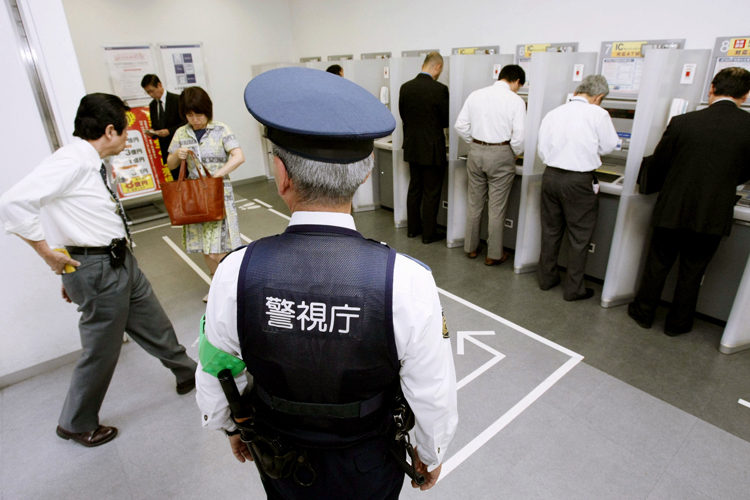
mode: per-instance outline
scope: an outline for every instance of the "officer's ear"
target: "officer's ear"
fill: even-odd
[[[277,155],[273,157],[274,164],[275,178],[279,194],[282,198],[288,191],[291,187],[291,180],[289,177],[286,167],[284,163]]]

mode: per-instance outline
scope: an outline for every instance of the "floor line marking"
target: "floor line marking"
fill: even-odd
[[[206,283],[210,286],[211,282],[211,278],[194,262],[167,236],[163,236],[162,239],[185,261]]]
[[[438,479],[438,482],[442,480],[460,465],[468,458],[496,435],[506,426],[538,399],[550,388],[580,362],[582,358],[579,356],[570,359],[496,421],[455,454],[448,459],[443,465],[441,473]]]
[[[279,216],[288,220],[291,220],[291,217],[288,216],[275,210],[276,209],[269,209],[269,212],[271,212]]]
[[[269,204],[262,201],[258,199],[254,199],[252,200],[264,206],[267,208],[272,208],[272,205]]]
[[[154,226],[144,229],[133,231],[131,231],[131,234],[135,234],[143,232],[152,230],[158,228],[164,227],[167,226],[171,226],[171,223],[167,223],[163,224]]]
[[[745,406],[749,408],[750,408],[750,402],[746,401],[742,399],[739,399],[738,403],[741,405]]]
[[[251,244],[253,240],[244,235],[245,234],[240,233],[240,236],[242,240],[249,244],[250,242]]]
[[[237,203],[243,202],[248,200],[246,199],[235,199],[234,202]]]
[[[505,357],[504,355],[494,357],[470,374],[461,380],[457,382],[457,390],[459,390],[478,377]]]
[[[575,359],[582,360],[583,356],[557,344],[516,324],[459,297],[438,287],[438,292],[453,300],[458,302],[499,322],[514,329],[523,334],[530,337]]]

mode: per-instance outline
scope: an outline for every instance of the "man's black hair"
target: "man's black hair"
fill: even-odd
[[[326,72],[331,73],[336,75],[340,75],[343,70],[342,66],[338,65],[339,64],[335,64],[330,66],[326,69]]]
[[[509,83],[513,83],[518,79],[522,87],[525,83],[525,71],[519,65],[515,65],[511,64],[503,67],[499,73],[498,80],[504,80]]]
[[[85,140],[96,140],[103,136],[108,125],[112,124],[117,134],[121,135],[128,125],[126,113],[130,108],[123,100],[114,95],[102,93],[93,93],[83,97],[80,102],[75,119],[73,135]]]
[[[141,83],[141,88],[145,88],[148,86],[158,87],[156,86],[160,83],[161,83],[159,78],[157,75],[153,74],[147,74],[142,78]]]
[[[730,67],[722,70],[713,78],[712,83],[714,90],[714,95],[720,97],[725,96],[735,98],[741,98],[750,92],[750,72],[743,68],[739,67]]]

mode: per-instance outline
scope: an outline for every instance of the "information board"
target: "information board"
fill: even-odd
[[[492,55],[500,53],[500,49],[499,44],[495,46],[467,47],[455,48],[452,49],[452,55]]]
[[[519,94],[528,94],[530,81],[529,77],[531,61],[531,57],[534,52],[578,52],[578,42],[574,43],[551,43],[525,44],[517,45],[515,53],[515,63],[523,68],[526,75],[526,80],[524,85],[518,91]]]
[[[159,192],[161,184],[172,179],[169,169],[162,162],[162,156],[157,142],[147,137],[144,132],[152,126],[148,107],[136,107],[127,112],[128,124],[126,148],[118,155],[110,158],[109,162],[112,169],[112,185],[117,187],[119,199],[130,199]]]
[[[140,84],[143,77],[147,74],[156,74],[156,67],[152,55],[152,50],[150,44],[141,44],[137,45],[112,45],[103,47],[113,93],[124,100],[135,99],[144,99],[146,96]]]
[[[202,43],[186,43],[184,44],[159,44],[159,50],[166,78],[165,86],[168,91],[179,95],[186,87],[199,86],[208,92],[206,75],[202,53]]]
[[[717,37],[712,55],[708,73],[703,92],[703,102],[708,102],[708,95],[712,81],[715,75],[723,69],[730,67],[741,67],[750,71],[750,36],[742,37]],[[750,103],[746,102],[743,106],[750,106]]]
[[[629,99],[637,99],[643,70],[645,51],[659,49],[683,49],[685,43],[685,39],[662,39],[660,40],[611,41],[602,42],[599,59],[599,72],[607,79],[610,89],[610,98]]]

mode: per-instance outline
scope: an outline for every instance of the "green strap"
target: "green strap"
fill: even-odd
[[[218,373],[224,369],[229,369],[235,377],[245,369],[246,365],[242,360],[217,348],[208,341],[205,334],[205,313],[200,321],[199,348],[199,358],[203,367],[203,371],[215,377],[218,377]]]

